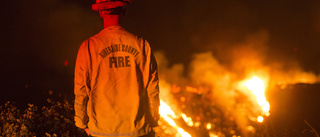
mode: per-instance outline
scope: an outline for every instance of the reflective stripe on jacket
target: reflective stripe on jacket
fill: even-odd
[[[77,127],[82,128],[88,127],[93,136],[138,136],[146,134],[151,130],[151,128],[157,126],[157,122],[159,118],[159,85],[157,65],[149,44],[145,39],[136,36],[128,32],[119,26],[112,26],[104,29],[96,35],[83,42],[79,49],[76,62],[75,71],[74,87],[75,101],[75,123]]]

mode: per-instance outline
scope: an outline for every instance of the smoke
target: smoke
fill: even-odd
[[[178,64],[175,64],[170,67],[169,64],[168,59],[166,58],[164,53],[160,51],[154,53],[157,59],[157,61],[159,68],[159,77],[162,79],[166,79],[167,82],[172,83],[179,84],[183,84],[187,81],[186,80],[183,76],[184,72],[184,65],[182,63]]]
[[[190,70],[191,70],[189,74],[190,76],[191,82],[197,85],[204,86],[210,86],[212,90],[212,92],[216,100],[216,101],[219,105],[223,105],[222,109],[223,108],[226,110],[231,110],[230,105],[231,107],[234,103],[232,97],[234,94],[232,90],[231,92],[231,77],[229,72],[213,57],[212,53],[208,52],[209,53],[203,53],[194,55],[194,58],[190,65]]]
[[[163,52],[159,51],[157,52],[154,53],[154,54],[157,60],[158,66],[161,91],[160,98],[165,102],[171,104],[177,104],[173,96],[171,91],[174,84],[183,85],[185,84],[186,80],[183,75],[184,69],[184,68],[183,64],[175,64],[171,67],[169,67],[169,63]],[[174,105],[172,106],[174,110],[178,110],[180,109],[175,106],[177,105]]]
[[[296,61],[289,61],[284,63],[282,62],[276,62],[270,65],[270,75],[272,84],[278,85],[281,84],[290,84],[303,83],[307,83],[312,84],[320,82],[320,75],[317,75],[313,72],[304,71]]]

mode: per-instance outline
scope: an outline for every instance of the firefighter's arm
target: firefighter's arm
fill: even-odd
[[[87,126],[88,119],[87,112],[87,103],[89,98],[88,95],[89,91],[88,85],[90,76],[89,71],[89,59],[90,57],[88,53],[88,46],[87,41],[83,42],[79,49],[76,61],[75,69],[74,84],[74,88],[75,100],[74,105],[75,115],[74,119],[75,121],[75,125],[80,128],[85,129]]]
[[[154,120],[154,125],[152,126],[157,126],[158,121],[160,117],[159,112],[160,101],[159,96],[159,86],[158,69],[157,64],[154,56],[150,48],[149,53],[149,58],[148,56],[150,63],[148,86],[147,88],[150,106],[151,114]],[[146,44],[148,44],[147,41]]]

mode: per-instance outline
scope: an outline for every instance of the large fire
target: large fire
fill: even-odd
[[[208,136],[212,137],[221,136],[249,136],[264,132],[260,125],[268,123],[266,118],[270,115],[270,105],[266,93],[268,91],[268,95],[272,95],[273,88],[277,87],[281,88],[286,88],[286,84],[303,83],[312,83],[320,81],[320,77],[312,73],[307,73],[298,67],[285,67],[277,62],[267,64],[263,55],[264,51],[256,50],[264,48],[256,48],[255,45],[265,44],[254,41],[252,43],[249,38],[249,42],[243,45],[239,45],[229,53],[231,62],[227,59],[221,62],[210,52],[195,54],[192,57],[187,73],[184,72],[184,66],[181,64],[174,64],[170,66],[164,55],[160,52],[155,54],[159,64],[160,90],[160,96],[161,100],[160,112],[161,118],[159,122],[162,131],[166,133],[166,129],[170,127],[171,134],[165,134],[164,137],[181,136],[185,136],[189,137],[194,136]],[[172,128],[175,132],[171,132]]]
[[[253,100],[257,107],[255,111],[259,112],[257,116],[255,117],[247,117],[253,121],[256,121],[260,123],[263,122],[264,118],[265,117],[270,115],[269,110],[270,110],[270,106],[265,96],[265,92],[267,87],[267,80],[265,80],[260,77],[256,76],[253,76],[249,78],[239,82],[238,87],[235,88],[237,88],[243,92],[245,92],[250,99]],[[178,119],[183,119],[186,124],[190,127],[199,127],[202,123],[198,122],[194,122],[191,117],[189,117],[185,114],[181,112],[177,111],[175,112],[171,107],[177,105],[175,104],[166,103],[162,100],[161,99],[159,109],[160,115],[163,119],[165,121],[176,130],[176,137],[192,137],[190,136],[192,135],[187,132],[174,121],[176,121],[180,120]],[[196,94],[201,94],[197,88],[193,88],[190,86],[186,86],[186,91]],[[215,125],[209,122],[207,122],[204,126],[208,131],[212,130]],[[208,132],[210,136],[219,136],[211,132]],[[167,91],[171,91],[167,89],[169,88],[164,87],[159,87]],[[182,102],[186,99],[183,97]],[[178,93],[180,89],[181,90],[179,87]],[[175,92],[177,92],[175,88]]]

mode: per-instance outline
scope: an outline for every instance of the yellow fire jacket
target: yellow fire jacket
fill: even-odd
[[[104,29],[99,33],[91,37],[83,42],[79,49],[76,61],[75,70],[74,86],[75,102],[74,108],[75,110],[75,125],[80,128],[89,128],[90,132],[93,136],[140,136],[149,133],[152,127],[157,126],[157,122],[159,118],[159,85],[157,65],[149,44],[145,39],[136,36],[128,32],[119,26],[111,26]]]

